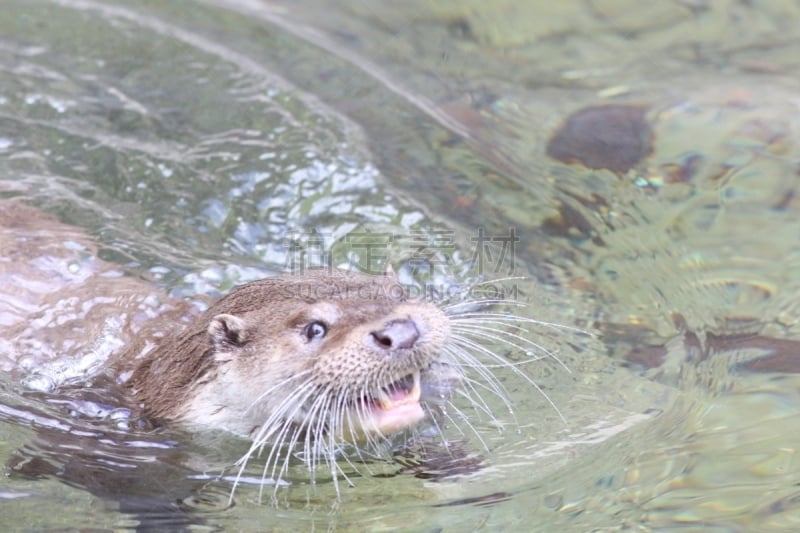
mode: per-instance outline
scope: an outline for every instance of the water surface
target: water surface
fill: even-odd
[[[0,194],[55,216],[46,223],[10,224],[2,239],[7,299],[5,354],[25,370],[2,378],[1,452],[8,473],[2,495],[6,524],[38,529],[199,523],[223,528],[469,530],[644,528],[792,529],[797,523],[798,345],[798,183],[797,14],[792,5],[750,3],[724,9],[708,2],[664,3],[656,13],[628,2],[569,3],[547,9],[531,4],[319,2],[100,2],[6,1],[0,10]],[[335,503],[332,485],[323,475],[314,485],[300,466],[273,506],[254,484],[243,484],[229,504],[231,465],[246,444],[224,435],[191,435],[169,428],[154,430],[126,417],[94,366],[138,333],[108,319],[125,315],[135,325],[176,306],[172,296],[197,307],[239,282],[279,272],[319,252],[336,265],[374,266],[361,246],[369,234],[390,257],[406,280],[450,286],[471,280],[477,258],[487,278],[509,277],[521,315],[583,329],[590,335],[541,327],[528,333],[570,368],[529,354],[507,353],[547,393],[547,399],[511,371],[498,370],[515,410],[490,397],[495,418],[469,413],[475,433],[456,423],[447,429],[453,448],[427,464],[413,453],[368,465]],[[555,142],[571,116],[615,106],[637,135],[629,158],[588,160],[584,143],[571,160]],[[94,300],[68,299],[98,275],[111,282]],[[499,252],[511,231],[519,240],[501,263]],[[423,270],[412,243],[433,249]],[[484,250],[480,235],[497,239]],[[113,292],[122,279],[128,296]],[[598,131],[615,118],[603,114]]]

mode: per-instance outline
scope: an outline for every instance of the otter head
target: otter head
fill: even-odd
[[[149,414],[186,421],[191,424],[221,428],[264,441],[299,438],[300,432],[346,440],[355,440],[393,433],[417,423],[424,415],[420,402],[420,378],[437,359],[450,334],[450,322],[443,312],[432,304],[408,299],[393,275],[379,277],[343,272],[314,271],[260,280],[239,287],[210,307],[194,329],[178,334],[148,356],[133,375],[132,386]]]

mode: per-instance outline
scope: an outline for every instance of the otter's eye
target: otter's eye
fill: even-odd
[[[316,339],[320,339],[324,337],[327,333],[328,329],[326,325],[322,322],[318,321],[313,321],[306,325],[303,329],[303,333],[306,338],[310,341]]]

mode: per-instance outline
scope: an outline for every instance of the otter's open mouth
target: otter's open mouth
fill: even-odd
[[[420,403],[421,390],[420,383],[420,372],[418,370],[378,390],[372,395],[361,400],[356,419],[360,424],[359,432],[370,433],[378,433],[386,435],[400,431],[413,425],[421,420],[425,415]]]

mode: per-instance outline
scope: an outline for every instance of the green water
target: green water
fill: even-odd
[[[739,4],[688,2],[644,7],[634,2],[570,2],[546,9],[541,3],[425,2],[116,2],[7,0],[0,3],[0,196],[19,198],[83,230],[97,247],[96,256],[163,292],[193,300],[227,291],[234,284],[284,270],[319,241],[334,264],[373,268],[360,239],[369,231],[407,280],[419,282],[413,243],[427,242],[435,267],[424,280],[440,285],[463,283],[479,251],[488,278],[509,277],[522,316],[580,328],[590,335],[540,327],[526,333],[569,367],[508,353],[546,393],[546,398],[509,370],[497,370],[514,408],[489,397],[495,419],[469,412],[474,431],[447,430],[456,445],[448,461],[481,466],[439,479],[431,465],[413,468],[414,458],[371,464],[336,498],[325,476],[312,485],[300,466],[274,506],[246,482],[228,505],[230,467],[245,445],[230,437],[119,430],[109,419],[83,420],[21,387],[17,375],[1,380],[0,455],[8,465],[0,496],[4,525],[11,529],[124,528],[147,518],[162,528],[176,515],[158,515],[159,505],[176,502],[198,527],[251,530],[570,531],[634,529],[794,530],[800,520],[795,494],[800,475],[797,459],[800,268],[798,209],[798,46],[793,37],[800,15],[794,4],[774,2]],[[651,131],[652,148],[633,169],[620,173],[563,163],[547,156],[547,144],[568,115],[583,108],[612,104],[642,106]],[[500,262],[501,245],[512,230],[519,239]],[[480,235],[496,239],[485,250]]]

